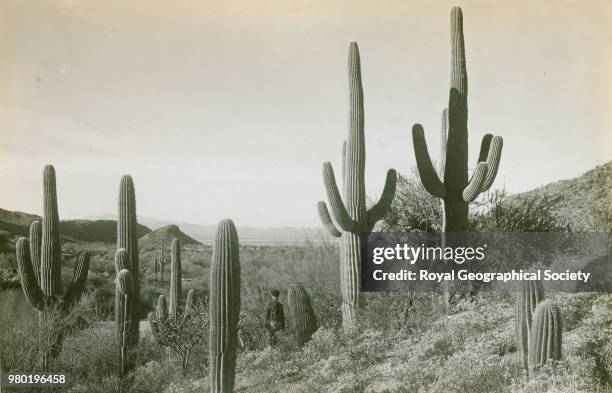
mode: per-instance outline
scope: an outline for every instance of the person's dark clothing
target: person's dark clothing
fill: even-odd
[[[266,313],[266,325],[270,326],[274,331],[281,330],[285,330],[285,322],[283,306],[280,302],[274,301],[268,305]]]
[[[282,304],[276,301],[273,301],[268,305],[266,313],[266,336],[268,343],[268,345],[272,347],[276,345],[277,341],[276,332],[285,329],[285,324],[284,313]]]

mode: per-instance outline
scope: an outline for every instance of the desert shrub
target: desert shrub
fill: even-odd
[[[417,231],[432,232],[441,230],[442,220],[442,213],[440,201],[427,192],[422,185],[418,174],[413,170],[412,174],[406,176],[399,174],[397,182],[396,194],[389,211],[383,220],[379,225],[379,229],[384,232],[413,232]]]
[[[519,199],[515,198],[511,199],[505,190],[495,190],[484,194],[470,206],[470,230],[481,232],[558,232],[568,229],[554,214],[554,201],[545,196],[540,196],[527,197]]]
[[[197,300],[190,311],[175,318],[168,317],[164,320],[157,320],[157,322],[151,324],[155,339],[159,344],[169,348],[181,357],[181,367],[184,375],[187,373],[189,360],[192,353],[203,352],[208,352],[208,347],[206,337],[208,333],[209,325],[209,316],[208,305],[205,300]]]
[[[177,372],[176,368],[172,366],[170,362],[165,362],[149,361],[132,372],[129,393],[152,393],[163,392],[176,378],[181,376],[181,372]]]
[[[431,293],[419,293],[413,292],[407,293],[393,292],[391,293],[366,293],[362,298],[362,303],[361,322],[363,326],[374,329],[387,330],[403,330],[410,332],[421,330],[425,328],[435,319],[440,317],[444,313],[444,309],[441,297]]]

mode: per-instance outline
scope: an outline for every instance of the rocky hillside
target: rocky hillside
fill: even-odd
[[[148,233],[139,239],[139,246],[151,246],[156,247],[164,241],[168,246],[175,238],[181,241],[182,245],[195,245],[201,243],[182,232],[177,225],[168,225],[152,231]]]
[[[112,220],[65,220],[60,222],[60,231],[63,238],[87,242],[94,242],[113,243],[117,241],[116,221]],[[8,232],[14,236],[27,236],[29,233],[29,226],[32,221],[37,220],[42,220],[41,216],[20,212],[16,212],[0,209],[0,229]],[[148,227],[138,224],[138,236],[141,237],[152,231]]]
[[[605,164],[600,165],[578,177],[566,180],[562,180],[542,186],[530,191],[514,195],[510,198],[519,201],[534,198],[547,198],[553,205],[555,214],[564,223],[568,224],[575,230],[593,230],[605,214],[609,214],[612,203],[612,161]]]

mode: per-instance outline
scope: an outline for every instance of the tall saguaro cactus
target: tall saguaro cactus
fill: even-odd
[[[528,369],[528,346],[531,335],[533,315],[538,304],[543,301],[545,296],[541,281],[533,281],[529,280],[521,282],[521,288],[518,294],[516,316],[516,342],[519,361],[522,367],[526,370]]]
[[[313,334],[317,329],[317,319],[312,306],[310,297],[302,285],[295,285],[288,291],[288,302],[293,328],[298,344],[301,346],[308,342]]]
[[[467,97],[468,89],[463,28],[463,17],[460,7],[454,7],[451,12],[451,78],[449,104],[443,115],[442,144],[443,182],[436,172],[428,151],[423,129],[420,124],[415,124],[412,130],[413,142],[417,165],[422,184],[429,193],[444,200],[444,219],[443,232],[464,232],[468,225],[468,204],[476,199],[478,195],[491,187],[496,177],[502,152],[503,138],[487,134],[482,139],[479,157],[471,178],[468,178],[468,129],[467,125],[468,115]]]
[[[225,219],[218,224],[213,251],[210,278],[210,296],[209,303],[210,321],[209,344],[209,376],[212,393],[231,393],[234,389],[238,325],[240,309],[240,290],[241,282],[240,273],[239,246],[236,228],[230,219]]]
[[[123,269],[129,270],[132,281],[132,286],[130,316],[132,323],[129,325],[130,329],[126,343],[127,347],[131,348],[137,345],[139,337],[140,297],[139,293],[140,287],[140,277],[139,254],[137,228],[136,202],[134,184],[130,175],[124,175],[121,180],[119,194],[119,211],[117,225],[117,251],[118,255],[123,249],[126,253],[121,257],[125,259],[124,264],[121,268],[117,267],[117,275]]]
[[[62,294],[61,270],[62,266],[61,244],[60,240],[55,171],[52,165],[48,165],[44,168],[43,179],[43,222],[33,221],[30,227],[30,241],[26,238],[20,238],[17,243],[16,250],[18,265],[22,286],[25,296],[33,307],[40,311],[39,318],[41,323],[46,323],[48,312],[65,312],[75,303],[79,301],[85,287],[89,266],[89,256],[88,252],[82,252],[78,255],[72,280],[66,291]],[[58,354],[61,349],[62,341],[61,331],[49,338],[49,345],[43,356],[43,368],[48,369],[52,358]]]
[[[562,355],[562,319],[560,311],[558,307],[549,301],[540,303],[536,308],[533,318],[532,330],[529,342],[529,352],[528,356],[529,372],[531,374],[550,360],[559,361]]]
[[[363,93],[359,50],[356,42],[351,42],[349,46],[348,62],[349,96],[349,116],[348,139],[343,145],[343,165],[344,197],[340,195],[331,163],[327,162],[323,163],[323,176],[327,194],[334,220],[343,232],[339,231],[332,221],[325,202],[319,201],[318,206],[319,215],[323,224],[332,236],[341,237],[341,279],[343,324],[346,330],[352,329],[356,323],[359,300],[361,249],[364,239],[364,233],[371,231],[377,221],[381,220],[388,211],[395,194],[397,176],[394,169],[389,169],[381,199],[367,210],[364,175],[365,171],[365,146]]]

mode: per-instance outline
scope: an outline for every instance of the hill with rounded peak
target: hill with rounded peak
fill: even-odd
[[[520,202],[530,199],[546,198],[553,208],[554,213],[560,221],[570,226],[573,230],[580,231],[591,230],[601,224],[601,220],[610,219],[612,213],[610,205],[612,198],[612,160],[610,162],[600,165],[575,178],[554,182],[523,193],[512,195],[510,199]]]
[[[76,219],[72,220],[60,220],[60,235],[67,240],[73,240],[85,242],[91,242],[114,243],[117,241],[117,224],[116,220],[97,220]],[[29,227],[32,221],[39,220],[43,220],[40,216],[23,212],[0,209],[0,230],[6,231],[10,234],[16,236],[29,236]],[[144,225],[138,224],[137,233],[139,237],[143,236],[152,230]]]
[[[145,235],[139,239],[139,245],[151,245],[158,246],[162,241],[169,245],[173,239],[177,239],[184,245],[192,245],[201,244],[201,243],[182,232],[177,225],[172,224],[157,229],[150,232]]]

